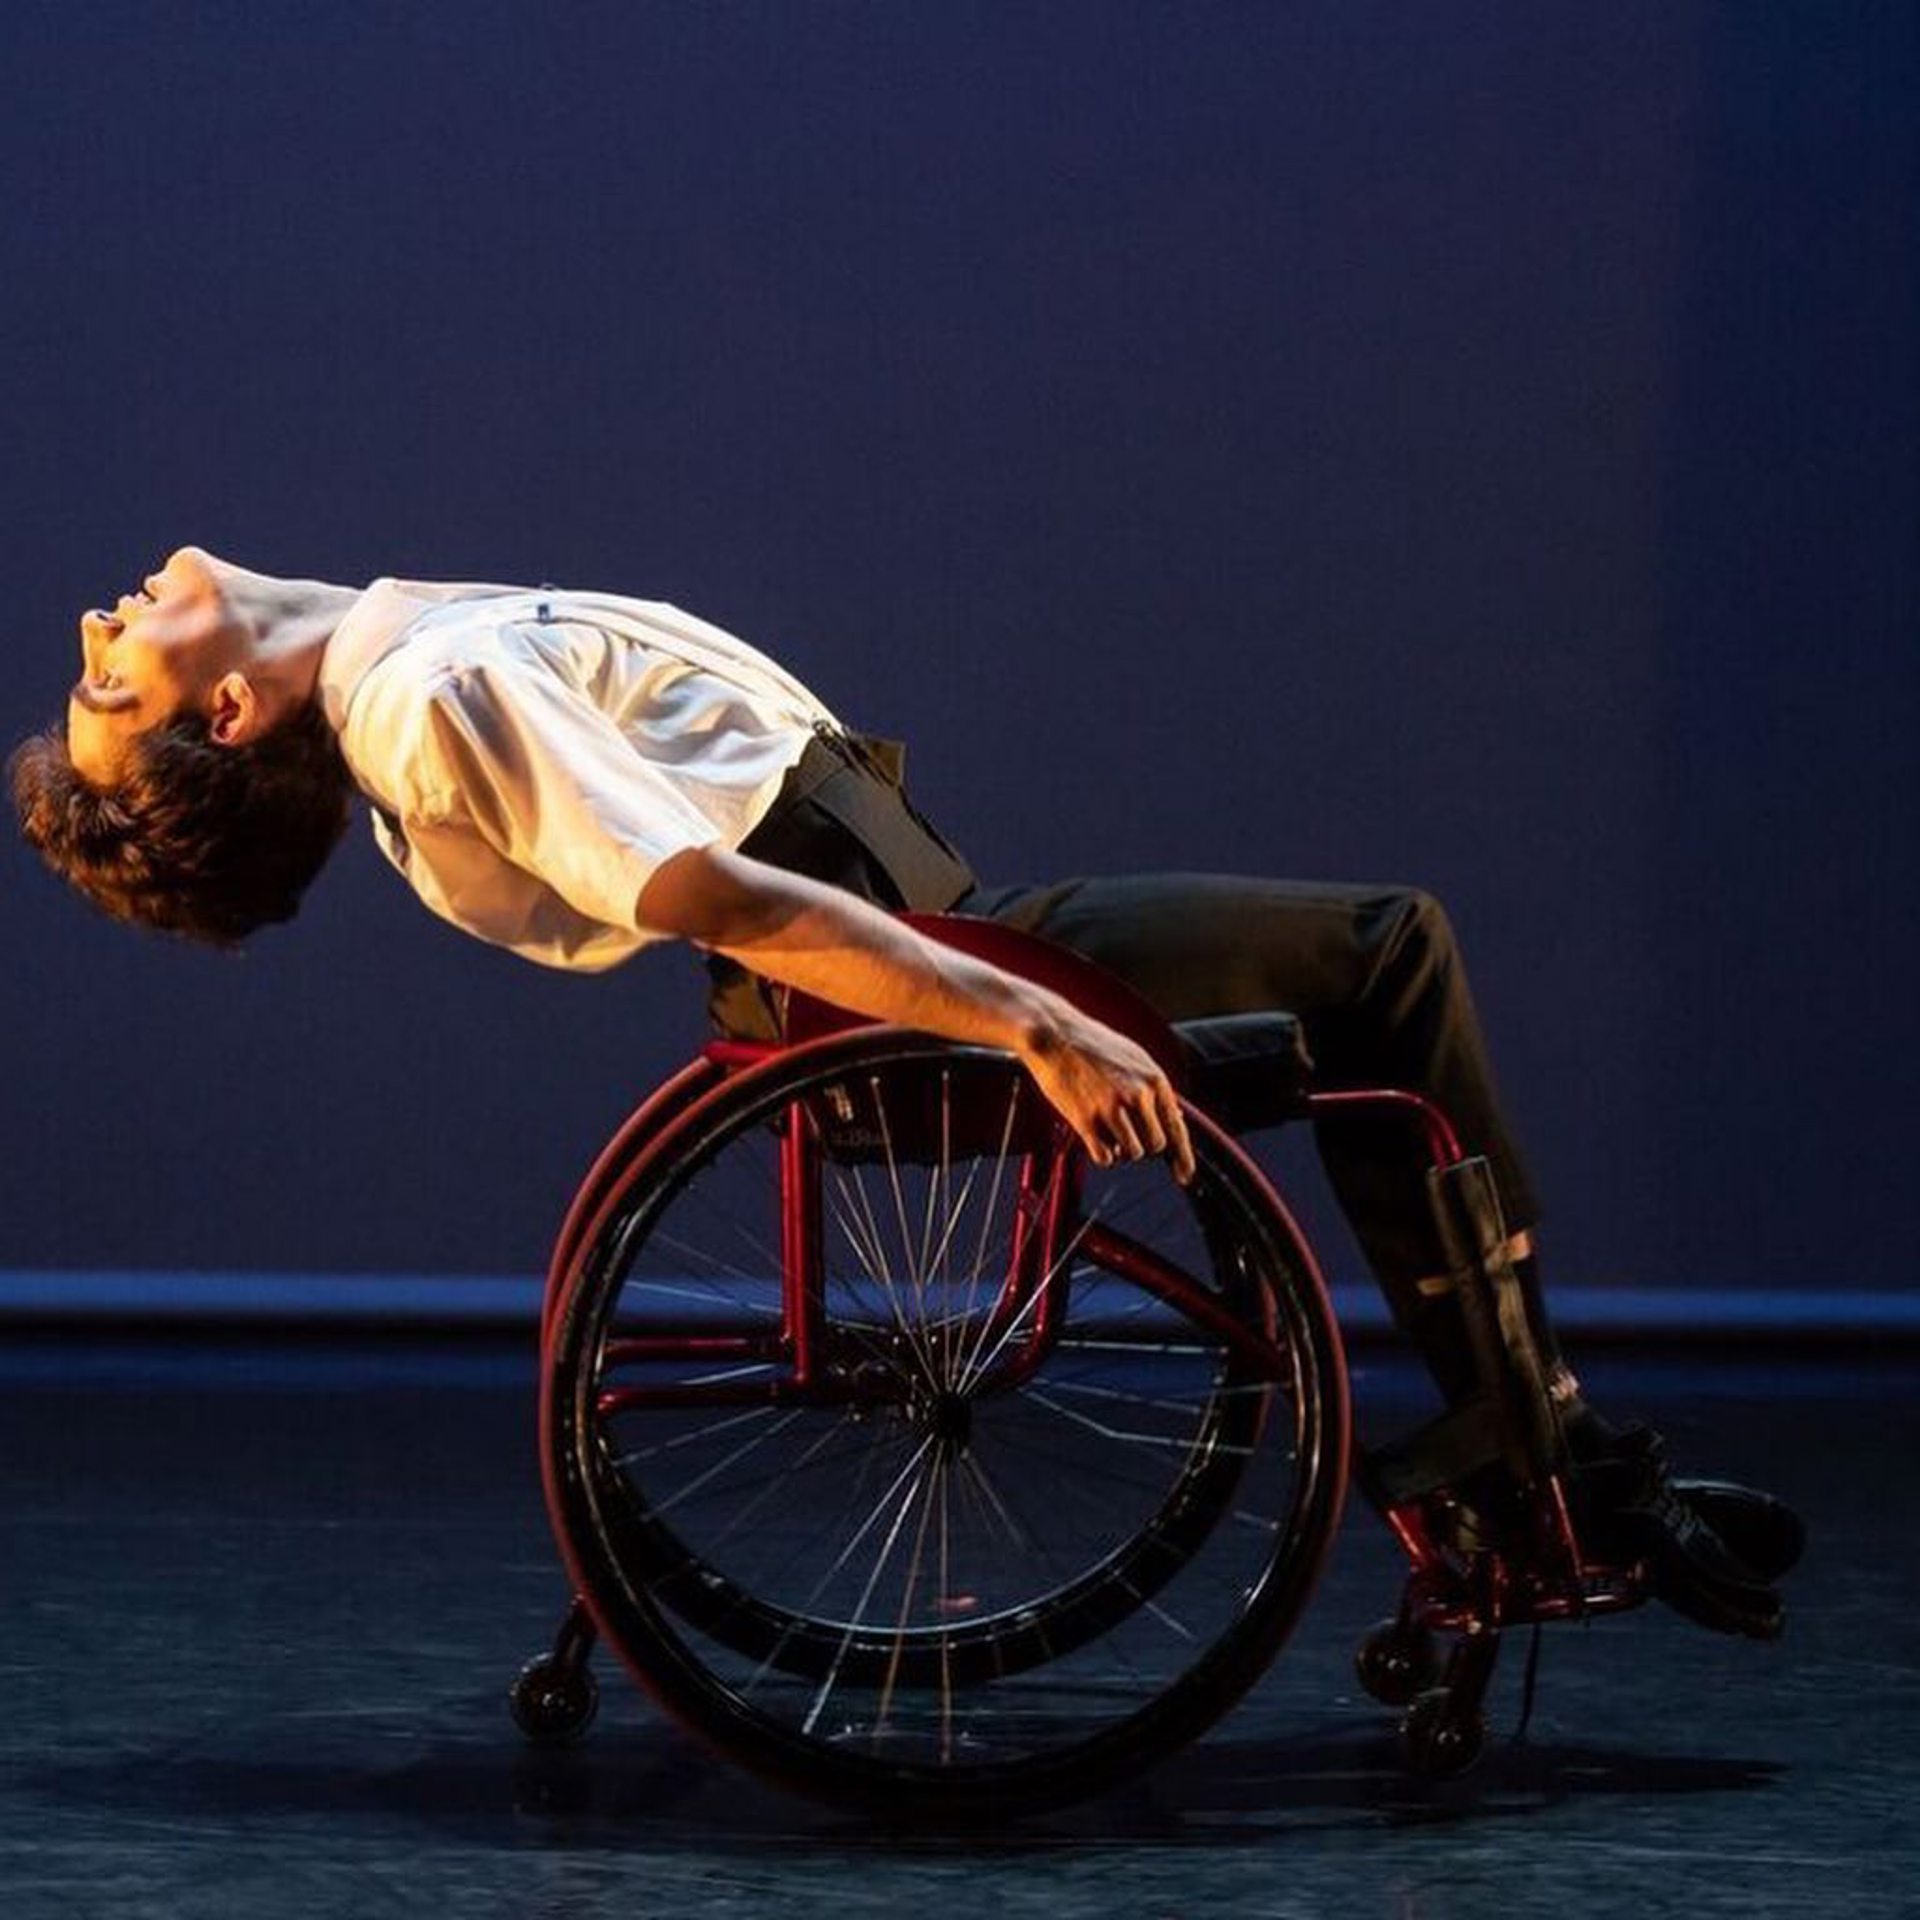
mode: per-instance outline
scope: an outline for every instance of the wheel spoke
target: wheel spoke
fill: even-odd
[[[1185,1437],[1147,1433],[1132,1429],[1111,1426],[1075,1408],[1064,1406],[1030,1383],[1023,1392],[1024,1399],[1092,1432],[1104,1439],[1140,1447],[1178,1450],[1184,1453],[1193,1451],[1195,1440],[1191,1435]],[[1243,1457],[1251,1457],[1255,1449],[1215,1442],[1212,1450]]]
[[[917,1471],[933,1443],[924,1438],[858,1529],[842,1548],[840,1553],[821,1575],[802,1603],[802,1611],[796,1614],[793,1624],[748,1683],[749,1690],[770,1671],[778,1654],[805,1616],[805,1611],[817,1603],[833,1579],[855,1554],[866,1537],[882,1519],[902,1487],[911,1481],[918,1485]],[[905,1511],[908,1500],[902,1499],[901,1512]]]
[[[925,1333],[927,1278],[924,1268],[914,1264],[914,1238],[891,1126],[879,1076],[874,1076],[870,1082],[881,1134],[889,1185],[893,1198],[904,1272],[900,1280],[911,1301],[918,1301],[913,1312],[902,1312],[901,1329],[912,1343],[930,1388],[939,1382],[939,1370]]]
[[[1095,1384],[1082,1377],[1066,1378],[1049,1374],[1047,1381],[1050,1391],[1082,1394],[1089,1397],[1118,1402],[1142,1409],[1189,1414],[1223,1399],[1264,1394],[1274,1391],[1273,1382],[1256,1382],[1237,1386],[1203,1385],[1193,1390],[1198,1400],[1143,1395],[1118,1388]]]
[[[943,1634],[940,1640],[940,1701],[941,1757],[943,1762],[951,1761],[953,1741],[953,1689],[951,1636]],[[939,1591],[942,1606],[951,1604],[953,1596],[951,1572],[950,1475],[943,1472],[939,1479],[940,1536]]]
[[[1151,1690],[1151,1682],[1128,1654],[1119,1638],[1115,1637],[1107,1641],[1107,1651],[1118,1658],[1145,1690]],[[1144,1599],[1136,1585],[1124,1576],[1116,1573],[1112,1576],[1120,1586],[1138,1601]],[[1031,1539],[1044,1540],[1044,1531],[1031,1528],[1023,1520],[1017,1522]],[[1056,1572],[1059,1564],[1050,1550],[1043,1547],[1040,1554]],[[1017,1496],[1010,1490],[1002,1497],[1009,1510],[1018,1505]],[[983,1464],[979,1468],[982,1485],[986,1485],[985,1470]]]
[[[1006,1113],[1002,1128],[999,1150],[994,1159],[993,1175],[985,1206],[982,1211],[980,1232],[969,1274],[964,1316],[971,1321],[977,1306],[980,1283],[985,1269],[992,1228],[999,1217],[1001,1188],[1011,1157],[1009,1152],[1020,1094],[1025,1083],[1020,1077],[1010,1079]],[[956,1376],[950,1373],[948,1384],[956,1384]]]
[[[710,1536],[703,1534],[703,1542],[711,1549],[726,1544],[769,1499],[791,1480],[857,1459],[869,1449],[865,1440],[847,1444],[834,1453],[826,1450],[835,1439],[846,1441],[851,1415],[844,1411],[839,1419],[814,1439],[800,1455],[763,1471],[757,1471],[701,1490],[705,1501],[751,1493],[749,1503]],[[656,1512],[688,1503],[690,1490],[683,1489],[656,1504]]]
[[[616,1464],[624,1468],[695,1444],[750,1422],[767,1419],[779,1409],[769,1403],[724,1416],[698,1428],[673,1434],[663,1440],[617,1456]]]
[[[906,1647],[913,1602],[917,1590],[927,1536],[936,1501],[928,1497],[920,1503],[920,1517],[909,1559],[900,1606],[895,1625],[893,1653],[888,1665],[874,1719],[875,1743],[885,1731]],[[931,1468],[936,1484],[945,1481],[945,1464],[936,1453]]]
[[[789,1428],[805,1414],[805,1408],[792,1408],[771,1426],[750,1437],[716,1463],[677,1489],[675,1493],[656,1503],[655,1511],[664,1514],[672,1511],[734,1465]]]
[[[866,1193],[864,1180],[855,1166],[852,1185],[859,1198],[859,1222],[854,1221],[850,1212],[841,1214],[841,1224],[869,1276],[876,1282],[896,1330],[914,1357],[923,1380],[931,1387],[936,1381],[931,1358],[918,1336],[893,1280],[885,1250],[883,1234]],[[848,1189],[844,1169],[837,1167],[833,1171],[844,1200]]]
[[[1080,1240],[1094,1223],[1095,1216],[1089,1215],[1076,1229],[1067,1246],[1032,1288],[1027,1298],[1010,1320],[983,1359],[978,1350],[991,1330],[991,1315],[983,1328],[973,1354],[960,1372],[959,1391],[971,1390],[991,1367],[1010,1340],[1044,1299]]]
[[[814,1699],[801,1726],[802,1734],[811,1734],[840,1674],[847,1653],[865,1619],[866,1608],[890,1559],[905,1521],[926,1481],[928,1469],[921,1465],[899,1503],[898,1509],[861,1592],[833,1662]],[[929,1441],[916,1453],[914,1465],[920,1463],[932,1447]]]

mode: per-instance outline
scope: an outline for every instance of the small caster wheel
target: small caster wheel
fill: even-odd
[[[1388,1706],[1405,1707],[1435,1682],[1440,1666],[1433,1636],[1428,1629],[1395,1619],[1382,1622],[1365,1637],[1356,1652],[1356,1673],[1362,1688],[1374,1699]]]
[[[514,1721],[527,1740],[539,1746],[560,1746],[576,1741],[593,1721],[598,1707],[598,1685],[584,1662],[564,1664],[548,1653],[531,1660],[521,1671],[510,1691],[509,1702]]]
[[[1485,1737],[1485,1721],[1477,1710],[1463,1711],[1455,1705],[1448,1689],[1441,1687],[1420,1692],[1405,1713],[1399,1732],[1401,1755],[1410,1772],[1434,1779],[1454,1778],[1469,1769],[1478,1757]]]

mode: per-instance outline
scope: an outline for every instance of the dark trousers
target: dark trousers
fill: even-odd
[[[1509,1222],[1516,1231],[1538,1219],[1531,1185],[1504,1124],[1460,953],[1443,910],[1431,896],[1413,889],[1295,882],[1206,873],[1143,874],[1034,885],[980,885],[905,797],[895,755],[883,766],[827,741],[813,748],[742,852],[847,888],[892,909],[950,910],[1002,921],[1068,946],[1124,978],[1166,1019],[1283,1008],[1301,1020],[1321,1086],[1391,1086],[1429,1094],[1446,1110],[1471,1152],[1485,1153],[1493,1164]],[[1413,1332],[1427,1316],[1412,1283],[1446,1267],[1426,1205],[1422,1141],[1401,1115],[1351,1113],[1317,1122],[1316,1140],[1332,1183],[1396,1315]],[[771,1038],[775,1023],[759,982],[719,960],[711,1010],[721,1031]],[[918,861],[912,840],[929,835],[926,862]]]

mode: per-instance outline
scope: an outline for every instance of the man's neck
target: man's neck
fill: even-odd
[[[250,573],[228,583],[226,590],[230,606],[248,632],[251,671],[291,700],[301,704],[313,696],[326,643],[361,593],[361,589],[313,580],[292,580]]]

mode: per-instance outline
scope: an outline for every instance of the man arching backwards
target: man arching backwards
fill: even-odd
[[[1585,1403],[1542,1302],[1532,1187],[1502,1118],[1461,956],[1441,907],[1422,891],[1191,873],[987,886],[906,797],[897,748],[853,731],[787,669],[743,641],[672,606],[606,593],[381,578],[365,588],[263,574],[187,546],[114,606],[80,618],[81,669],[62,723],[18,748],[11,771],[23,832],[51,867],[114,917],[226,947],[291,916],[364,796],[381,849],[430,909],[468,932],[550,967],[605,970],[659,940],[686,939],[708,955],[715,1025],[737,1036],[772,1037],[780,988],[1017,1057],[1098,1163],[1163,1154],[1183,1179],[1192,1156],[1176,1093],[1148,1053],[1052,991],[923,937],[896,916],[905,907],[1009,922],[1082,953],[1130,982],[1166,1020],[1282,1008],[1301,1021],[1322,1084],[1402,1086],[1434,1097],[1497,1176],[1531,1324],[1571,1449],[1583,1518],[1650,1564],[1656,1592],[1703,1625],[1768,1638],[1780,1629],[1775,1579],[1798,1557],[1799,1525],[1766,1495],[1671,1477],[1651,1436],[1614,1428]],[[1315,1129],[1330,1178],[1393,1311],[1451,1404],[1473,1391],[1477,1376],[1409,1140],[1376,1117],[1344,1113]]]

